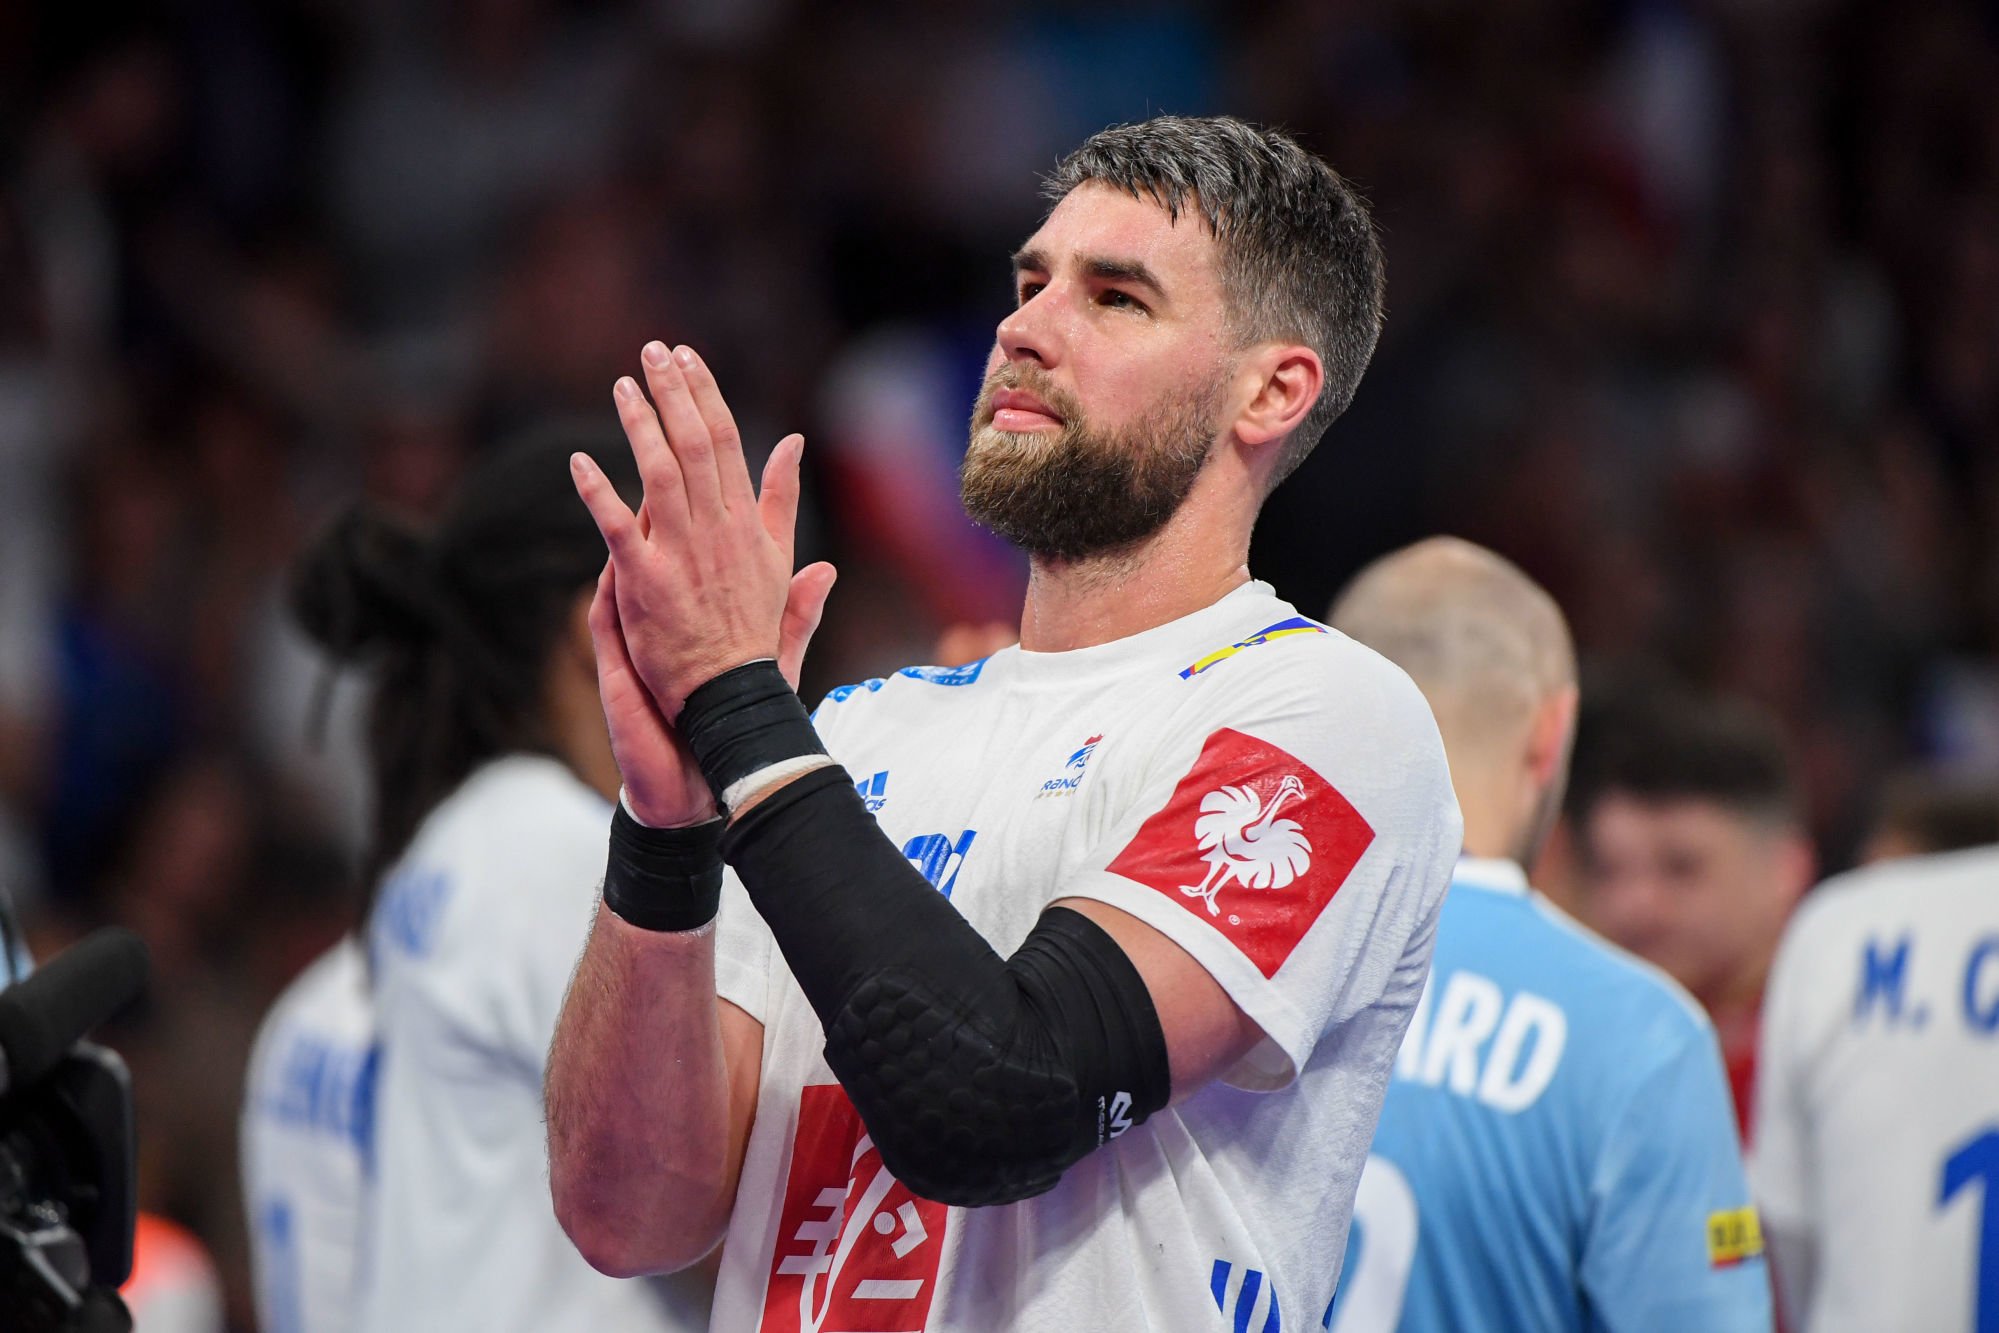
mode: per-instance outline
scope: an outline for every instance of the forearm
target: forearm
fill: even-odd
[[[825,1032],[825,1058],[860,1113],[888,1169],[919,1195],[964,1207],[1013,1202],[1051,1188],[1070,1164],[1167,1103],[1170,1081],[1164,1035],[1140,974],[1107,932],[1078,912],[1052,908],[1010,958],[1002,958],[884,837],[842,768],[810,773],[780,789],[733,825],[723,845]],[[952,1123],[950,1134],[936,1132],[940,1115]]]
[[[782,669],[764,659],[725,672],[690,693],[674,722],[720,807],[763,795],[733,823],[645,830],[626,809],[614,814],[604,903],[627,923],[671,935],[713,915],[720,883],[713,837],[741,872],[743,882],[826,1033],[825,1057],[861,1115],[889,1171],[926,1198],[969,1205],[1010,1202],[1053,1187],[1066,1167],[1168,1102],[1171,1081],[1165,1039],[1145,981],[1108,931],[1075,911],[1050,910],[1012,957],[1004,960],[920,875],[883,834],[842,769],[828,765],[821,742]],[[596,1237],[596,1191],[620,1203],[613,1232],[666,1225],[644,1214],[650,1196],[628,1197],[634,1163],[683,1180],[709,1223],[708,1127],[729,1082],[709,1053],[717,1027],[712,953],[650,970],[603,918],[568,1005],[579,1017],[551,1074],[551,1136],[562,1220],[585,1253],[614,1239]],[[676,1162],[683,1145],[652,1140],[648,1124],[695,1134],[692,1161]],[[600,1082],[593,1102],[572,1111],[554,1104]],[[739,1122],[752,1118],[754,1080],[737,1092]],[[676,1052],[654,1048],[653,1033],[675,1032]],[[772,780],[804,763],[813,769],[780,786]],[[951,1134],[937,1133],[940,1115],[959,1120]],[[695,1256],[678,1239],[673,1253],[683,1263]]]
[[[676,1269],[696,1262],[719,1243],[731,1211],[741,1146],[731,1127],[730,1074],[716,993],[714,926],[683,932],[647,931],[600,910],[562,1010],[548,1062],[546,1093],[552,1195],[558,1220],[589,1262],[602,1271],[621,1276]]]

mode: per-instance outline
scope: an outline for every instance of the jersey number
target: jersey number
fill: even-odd
[[[1999,1333],[1999,1207],[1995,1207],[1995,1194],[1999,1194],[1999,1127],[1986,1130],[1962,1145],[1944,1161],[1938,1206],[1942,1209],[1969,1183],[1980,1180],[1984,1185],[1977,1243],[1977,1266],[1974,1333]]]
[[[1321,1325],[1335,1333],[1387,1333],[1399,1323],[1418,1238],[1418,1212],[1415,1197],[1403,1173],[1385,1158],[1372,1154],[1367,1158],[1357,1191],[1352,1225],[1357,1241],[1350,1243],[1347,1266]]]

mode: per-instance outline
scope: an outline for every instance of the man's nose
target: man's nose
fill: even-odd
[[[1058,299],[1052,285],[1042,289],[1003,318],[998,325],[996,340],[1001,355],[1009,362],[1031,361],[1045,369],[1059,364],[1062,343],[1057,312]]]

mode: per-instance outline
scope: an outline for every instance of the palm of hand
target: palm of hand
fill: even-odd
[[[738,431],[705,365],[685,347],[670,356],[655,342],[644,355],[652,404],[630,378],[620,380],[614,396],[645,485],[645,502],[634,516],[587,455],[571,459],[576,483],[611,551],[590,612],[600,685],[613,747],[636,818],[648,824],[684,824],[713,816],[714,801],[672,725],[692,690],[732,667],[774,656],[793,684],[835,576],[824,562],[791,573],[802,436],[788,436],[771,452],[760,493],[752,491]]]

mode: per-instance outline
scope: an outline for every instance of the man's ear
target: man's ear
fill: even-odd
[[[1324,370],[1318,354],[1303,344],[1263,344],[1245,355],[1241,375],[1248,383],[1250,397],[1234,422],[1235,435],[1247,446],[1262,446],[1289,436],[1304,420],[1318,400],[1324,386]]]
[[[1578,687],[1572,684],[1550,693],[1535,710],[1528,738],[1527,761],[1536,786],[1543,789],[1558,778],[1566,761],[1573,738],[1579,703]]]

